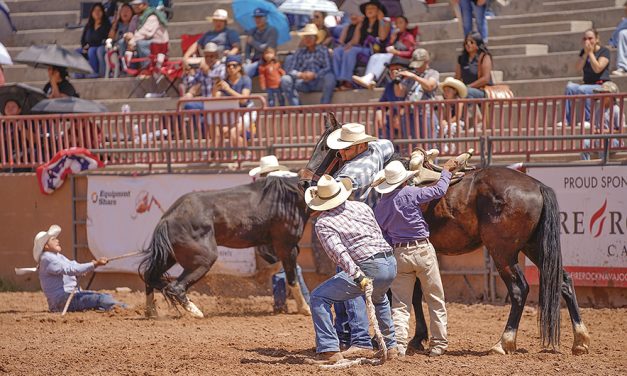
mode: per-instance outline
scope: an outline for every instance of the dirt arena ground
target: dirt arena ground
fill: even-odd
[[[560,354],[542,352],[536,327],[536,310],[532,307],[526,307],[518,337],[518,353],[510,356],[486,355],[486,351],[495,343],[503,328],[508,311],[507,306],[449,304],[449,325],[450,347],[447,355],[434,359],[418,354],[377,366],[360,366],[341,371],[323,371],[312,365],[303,364],[303,359],[314,354],[314,340],[311,318],[293,314],[272,315],[271,310],[271,297],[224,298],[191,292],[190,296],[206,314],[206,319],[194,319],[188,316],[180,317],[159,298],[160,320],[143,319],[143,297],[141,293],[113,293],[118,299],[131,305],[132,309],[106,313],[70,313],[65,317],[47,312],[43,293],[16,292],[0,294],[0,374],[19,375],[168,375],[173,374],[196,375],[283,375],[300,374],[397,375],[543,375],[570,374],[613,375],[624,374],[627,367],[627,309],[583,309],[583,316],[592,338],[590,355],[574,357],[570,353],[572,334],[567,314],[563,309],[562,345]]]

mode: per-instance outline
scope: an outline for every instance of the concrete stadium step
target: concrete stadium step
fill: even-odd
[[[232,0],[193,0],[191,1],[175,1],[173,7],[173,17],[172,22],[191,21],[205,21],[206,17],[210,17],[216,9],[225,9],[229,13],[229,17],[233,18]]]
[[[521,55],[530,56],[545,55],[549,53],[549,46],[545,44],[522,44],[520,45],[504,45],[490,46],[490,51],[493,56]],[[462,51],[462,47],[456,48],[457,55],[460,55]]]
[[[581,82],[581,76],[572,76],[574,77],[551,78],[527,80],[515,80],[502,82],[505,84],[509,85],[512,90],[517,97],[529,97],[555,95],[563,95],[566,84],[570,81],[577,82]],[[616,76],[612,75],[611,80],[617,84],[621,92],[627,91],[627,77],[621,76]]]
[[[499,29],[499,35],[518,35],[528,33],[540,29],[547,32],[582,32],[587,29],[592,27],[592,21],[558,21],[554,22],[531,23],[519,24],[501,25]]]
[[[138,78],[127,77],[107,80],[101,79],[70,79],[72,84],[82,99],[99,100],[117,98],[127,98],[138,82]],[[138,98],[143,98],[146,92],[155,93],[160,93],[164,91],[168,84],[163,79],[157,86],[154,79],[147,79],[141,84],[145,91],[140,88],[135,91],[133,97]],[[30,82],[28,84],[36,87],[43,88],[47,81],[47,77],[46,80]],[[170,90],[169,95],[174,95],[174,90]]]
[[[106,106],[111,112],[121,112],[121,108],[124,104],[128,104],[130,107],[132,112],[148,112],[171,111],[177,110],[176,109],[179,98],[171,98],[140,98],[118,99],[113,99],[99,100],[97,101]]]
[[[54,1],[46,0],[4,0],[12,13],[21,12],[37,12],[60,11],[64,11],[73,10],[79,12],[81,0],[52,0]]]
[[[11,18],[17,29],[18,30],[30,30],[44,28],[64,28],[68,24],[75,24],[78,20],[78,11],[50,11],[46,12],[25,12],[19,13],[11,12]]]
[[[566,0],[544,1],[519,1],[513,0],[506,6],[502,6],[496,1],[492,2],[495,12],[498,16],[505,15],[516,15],[552,11],[562,11],[588,9],[622,6],[622,0]]]

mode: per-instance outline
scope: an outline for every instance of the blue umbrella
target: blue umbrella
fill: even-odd
[[[273,4],[265,0],[233,0],[232,7],[235,20],[246,30],[250,30],[256,27],[253,16],[254,10],[258,8],[264,9],[268,12],[267,19],[267,24],[277,29],[278,33],[278,46],[291,40],[289,24],[287,17]]]

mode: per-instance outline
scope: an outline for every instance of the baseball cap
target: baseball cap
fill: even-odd
[[[253,13],[253,17],[265,17],[268,15],[268,11],[262,8],[256,8]]]
[[[430,60],[430,56],[427,50],[426,50],[422,48],[417,48],[419,49],[414,50],[412,54],[412,60],[409,66],[411,68],[419,68],[423,66],[425,62],[429,61]]]
[[[208,20],[221,20],[226,21],[228,18],[228,12],[224,9],[216,9],[213,14],[212,17],[207,17]]]
[[[137,5],[145,3],[148,3],[148,0],[133,0],[128,4],[133,5]]]
[[[225,65],[226,64],[228,64],[232,62],[235,62],[241,65],[242,63],[242,59],[240,55],[229,55],[226,59]]]

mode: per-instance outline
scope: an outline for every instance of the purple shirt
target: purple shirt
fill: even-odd
[[[47,299],[50,311],[61,311],[67,299],[67,294],[71,293],[78,285],[76,276],[83,275],[94,270],[94,266],[92,262],[84,263],[81,264],[69,259],[60,253],[44,251],[41,256],[38,270],[41,287]]]
[[[406,186],[401,189],[397,189],[392,192],[383,195],[374,210],[375,216],[384,236],[389,243],[393,245],[398,243],[427,238],[429,237],[429,230],[428,225],[424,219],[420,206],[422,204],[444,196],[450,183],[451,172],[445,170],[435,185],[427,187],[420,187]]]

